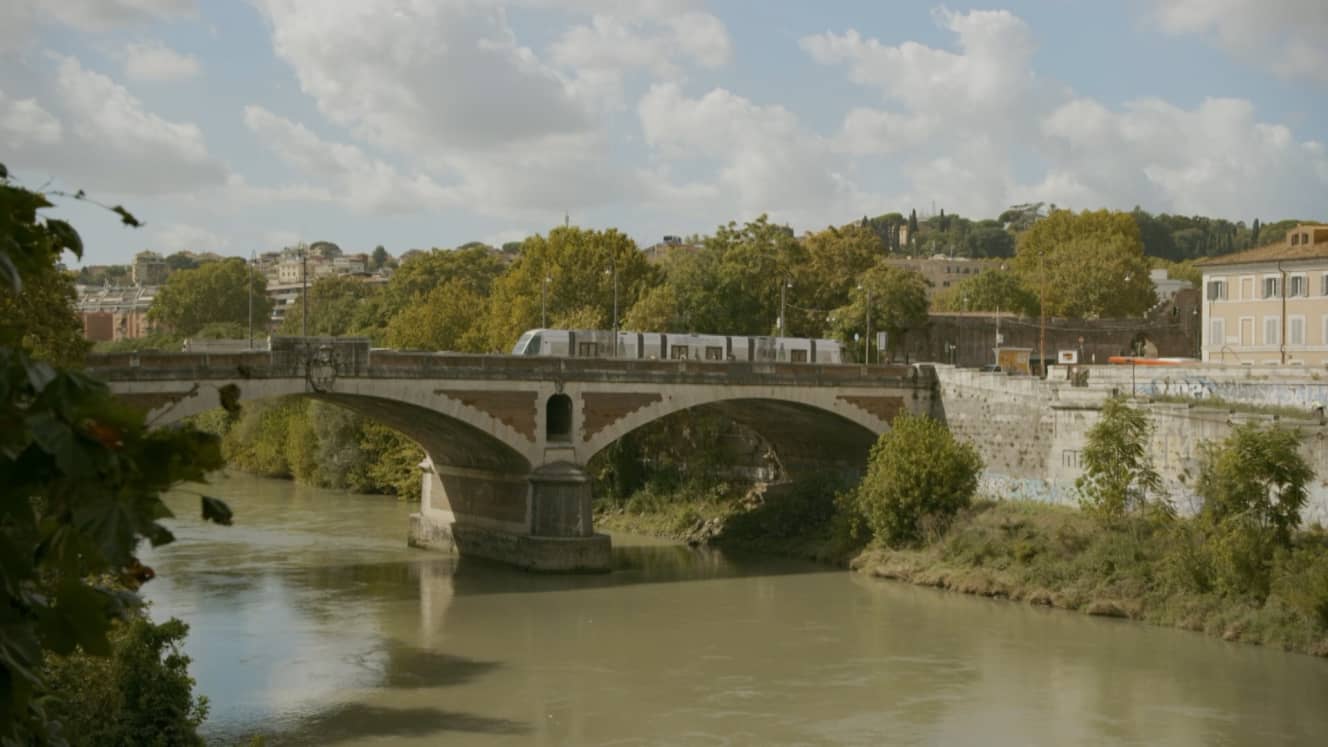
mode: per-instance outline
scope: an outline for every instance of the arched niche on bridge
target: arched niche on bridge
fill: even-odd
[[[549,397],[546,403],[546,440],[551,442],[556,441],[566,442],[572,440],[573,416],[573,402],[567,394],[558,393]]]

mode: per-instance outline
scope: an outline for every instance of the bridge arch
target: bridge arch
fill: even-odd
[[[219,405],[218,392],[229,384],[238,387],[240,404],[297,396],[332,403],[395,429],[421,446],[436,466],[483,470],[509,474],[525,475],[532,469],[531,451],[534,443],[511,426],[453,399],[415,387],[371,387],[369,391],[357,391],[353,381],[340,382],[335,391],[314,391],[302,376],[275,379],[221,381],[211,380],[182,391],[164,393],[159,386],[148,392],[116,392],[121,398],[149,409],[148,422],[154,426],[166,426],[213,409]]]
[[[662,396],[625,415],[608,426],[587,435],[582,451],[585,462],[619,439],[663,418],[685,411],[715,413],[748,428],[769,444],[785,472],[791,475],[828,468],[858,470],[864,468],[871,448],[880,434],[888,430],[890,421],[906,404],[902,397],[861,396],[820,396],[803,388],[790,388],[786,391],[770,387],[758,387],[751,391],[717,393],[713,390],[681,391]],[[594,424],[594,418],[584,417],[583,424]]]

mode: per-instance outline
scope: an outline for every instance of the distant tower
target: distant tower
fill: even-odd
[[[564,218],[564,227],[566,228],[570,226],[570,219],[569,215],[567,211],[565,211]]]

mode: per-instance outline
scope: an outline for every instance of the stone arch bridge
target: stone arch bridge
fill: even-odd
[[[463,355],[370,349],[366,339],[294,338],[269,350],[220,353],[91,354],[87,366],[120,397],[148,409],[150,423],[163,426],[218,406],[218,391],[234,384],[242,401],[298,395],[334,403],[391,426],[416,441],[427,454],[420,512],[411,516],[410,544],[498,560],[537,571],[605,570],[609,567],[609,538],[593,532],[590,483],[583,469],[593,455],[636,428],[681,410],[715,411],[751,428],[769,444],[786,474],[829,468],[861,470],[874,440],[900,411],[931,415],[937,390],[935,372],[928,366],[904,366],[625,360]]]

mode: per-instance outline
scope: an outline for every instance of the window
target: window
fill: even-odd
[[[1223,280],[1213,280],[1208,283],[1207,292],[1207,299],[1211,301],[1214,300],[1225,300],[1227,297],[1227,281]]]
[[[790,350],[790,361],[796,363],[806,363],[808,360],[808,351],[804,350]]]
[[[1210,327],[1208,344],[1211,346],[1220,346],[1225,344],[1225,328],[1224,319],[1218,318],[1210,319]]]
[[[1291,245],[1294,246],[1299,245],[1301,239],[1300,234],[1292,234]]]
[[[598,343],[594,342],[579,342],[577,346],[577,357],[598,357]]]
[[[1292,297],[1299,297],[1308,296],[1308,280],[1306,275],[1302,274],[1288,276],[1288,294]]]
[[[705,349],[705,360],[716,361],[721,361],[724,359],[723,352],[723,348],[719,346],[707,346]]]
[[[670,345],[669,358],[675,360],[686,360],[688,357],[688,351],[687,346],[683,345]]]
[[[1264,330],[1263,331],[1263,345],[1278,345],[1280,338],[1280,317],[1276,316],[1265,316],[1263,319]]]
[[[1302,316],[1288,316],[1288,339],[1287,341],[1289,345],[1305,345],[1305,318]]]
[[[1324,273],[1321,277],[1321,295],[1328,296],[1328,273]]]
[[[1263,293],[1262,297],[1266,299],[1269,298],[1279,297],[1281,290],[1279,277],[1265,277],[1263,280]]]

